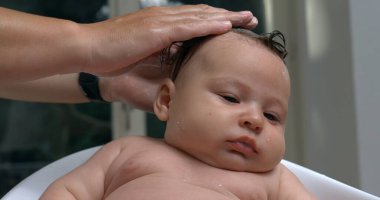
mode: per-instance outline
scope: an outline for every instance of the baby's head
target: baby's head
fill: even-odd
[[[199,46],[207,40],[212,38],[216,36],[206,36],[204,37],[200,37],[189,40],[182,43],[174,43],[169,47],[162,51],[161,59],[161,63],[164,69],[169,76],[174,82],[181,68],[193,54]],[[278,31],[275,31],[261,35],[259,35],[251,31],[244,29],[232,29],[230,32],[238,34],[235,36],[241,36],[240,38],[244,40],[254,40],[260,43],[284,60],[287,55],[287,51],[285,47],[285,39],[282,33]]]
[[[256,172],[263,172],[271,170],[278,164],[283,157],[285,150],[284,132],[290,91],[290,82],[288,72],[283,60],[286,54],[286,49],[273,38],[277,36],[283,39],[282,33],[276,32],[260,36],[249,31],[236,29],[222,35],[199,38],[188,41],[177,47],[174,54],[163,60],[172,67],[168,70],[171,78],[164,81],[161,85],[154,106],[154,110],[158,118],[166,122],[165,141],[169,144],[212,166],[230,170]]]

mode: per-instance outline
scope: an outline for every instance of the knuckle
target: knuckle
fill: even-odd
[[[160,27],[161,25],[160,23],[156,22],[153,20],[149,18],[147,19],[143,19],[141,20],[141,24],[143,24],[146,29],[149,30],[155,29]]]
[[[194,16],[202,20],[205,20],[209,18],[209,15],[205,14],[197,14]]]

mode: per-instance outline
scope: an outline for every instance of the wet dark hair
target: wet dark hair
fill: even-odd
[[[188,61],[199,46],[208,39],[214,36],[205,36],[203,37],[194,38],[190,40],[182,42],[176,42],[164,49],[161,53],[161,66],[164,72],[168,73],[169,77],[174,81],[176,78],[182,66]],[[287,53],[284,34],[277,30],[259,35],[249,30],[235,28],[231,30],[231,31],[240,35],[244,36],[248,39],[253,39],[259,42],[265,46],[278,56],[284,61],[284,60],[288,53]]]

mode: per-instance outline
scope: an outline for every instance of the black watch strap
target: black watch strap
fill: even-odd
[[[99,78],[96,76],[88,73],[80,72],[78,81],[81,88],[85,96],[92,101],[101,102],[106,102],[101,96],[99,86]]]

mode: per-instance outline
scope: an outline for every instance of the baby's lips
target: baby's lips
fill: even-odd
[[[234,152],[235,151],[238,152],[242,154],[246,157],[251,157],[255,155],[256,153],[253,149],[246,144],[239,142],[230,142],[230,146]]]
[[[244,137],[237,138],[236,140],[232,140],[228,141],[229,144],[232,149],[233,150],[242,154],[247,157],[251,157],[257,155],[258,151],[257,150],[256,143],[254,139],[246,136],[242,136]]]

